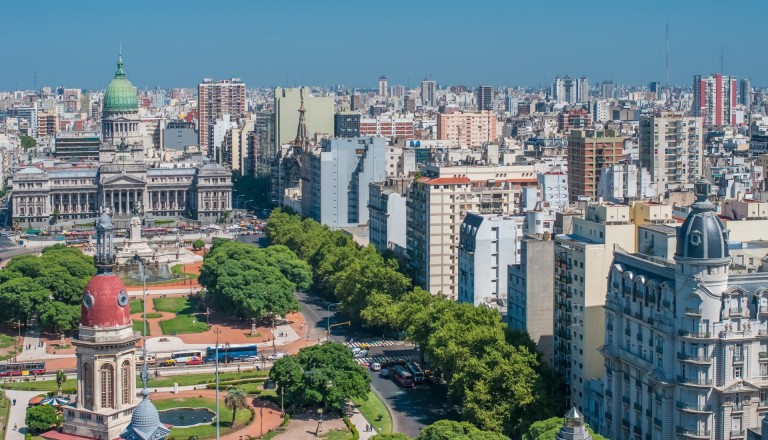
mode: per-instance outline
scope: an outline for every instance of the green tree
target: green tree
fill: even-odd
[[[81,313],[81,309],[79,305],[72,305],[59,301],[49,301],[40,306],[37,313],[41,324],[46,330],[61,333],[76,329],[79,323]]]
[[[416,440],[510,440],[506,436],[494,432],[482,431],[470,423],[447,420],[440,420],[422,429],[420,434]]]
[[[247,408],[247,395],[243,389],[238,387],[229,389],[226,397],[225,398],[225,406],[233,412],[232,419],[232,426],[234,426],[236,415],[237,409]]]
[[[202,239],[198,239],[193,242],[193,249],[198,250],[202,249],[205,247],[205,243]]]
[[[36,146],[36,142],[34,138],[29,136],[21,135],[23,136],[20,136],[21,145],[22,149],[27,150],[28,150],[35,147]]]
[[[405,435],[401,433],[381,433],[375,435],[370,439],[373,440],[410,440],[410,438]]]
[[[67,378],[67,377],[63,370],[59,370],[56,372],[57,394],[57,395],[61,395],[62,385],[66,382]]]
[[[343,407],[344,403],[352,398],[367,399],[371,380],[365,369],[354,360],[350,351],[343,345],[330,342],[300,350],[296,359],[285,357],[276,361],[269,378],[277,383],[279,392],[285,391],[286,402],[297,407],[317,407],[339,410]]]
[[[50,298],[50,293],[35,280],[27,277],[14,278],[0,285],[0,315],[6,320],[16,321],[18,320],[25,321],[40,309]]]
[[[527,432],[522,435],[522,440],[556,440],[557,435],[564,424],[564,418],[560,417],[553,417],[548,419],[538,421],[531,424]],[[606,440],[606,438],[598,434],[595,434],[589,426],[586,427],[593,440]]]
[[[39,405],[28,408],[26,414],[25,423],[34,433],[38,433],[46,431],[50,429],[58,423],[58,417],[55,408],[49,405]]]

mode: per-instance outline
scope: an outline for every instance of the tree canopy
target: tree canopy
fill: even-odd
[[[399,433],[382,433],[374,435],[371,439],[372,440],[411,440],[405,434]]]
[[[25,424],[35,433],[43,432],[58,424],[59,420],[55,408],[50,405],[37,405],[39,406],[34,406],[27,409],[25,420]]]
[[[298,302],[295,297],[296,287],[307,288],[311,281],[311,269],[307,263],[299,259],[294,252],[284,246],[274,246],[264,249],[248,244],[227,240],[215,240],[211,249],[205,256],[199,279],[208,292],[206,299],[216,311],[224,311],[242,318],[261,319],[281,315],[298,310]]]
[[[0,321],[24,321],[36,314],[45,329],[56,331],[66,331],[76,328],[80,314],[80,302],[85,285],[96,272],[92,257],[86,256],[77,249],[59,244],[43,249],[41,256],[26,255],[13,258],[0,273]]]
[[[341,302],[345,313],[367,326],[386,331],[404,332],[406,338],[420,345],[422,355],[432,370],[441,372],[449,382],[449,397],[460,407],[463,419],[471,424],[446,426],[440,425],[427,433],[470,427],[497,436],[487,438],[519,438],[535,420],[564,413],[555,373],[544,363],[527,334],[510,331],[496,310],[457,303],[412,286],[410,278],[403,274],[397,261],[383,256],[371,246],[359,247],[344,232],[334,231],[314,221],[275,210],[267,221],[267,237],[273,245],[284,245],[311,265],[314,288],[325,296]],[[468,438],[485,438],[474,432]],[[451,439],[469,434],[453,433]],[[294,376],[285,372],[287,382]],[[439,439],[447,437],[424,437]]]
[[[355,361],[350,351],[344,345],[330,342],[301,349],[297,356],[287,356],[276,361],[270,372],[270,377],[277,385],[278,395],[285,390],[285,399],[289,405],[297,407],[317,407],[340,410],[346,401],[352,398],[367,399],[371,380],[366,370]]]
[[[20,138],[21,148],[24,150],[28,150],[35,147],[36,145],[36,141],[33,137],[29,136],[22,135]]]
[[[564,424],[564,417],[553,417],[548,419],[538,421],[533,423],[528,430],[522,437],[522,440],[556,440],[557,435]],[[587,424],[587,429],[593,440],[607,440],[606,438],[593,432],[591,428]]]
[[[448,420],[440,420],[422,429],[419,436],[416,440],[509,440],[509,438],[499,433],[480,430],[471,423]]]

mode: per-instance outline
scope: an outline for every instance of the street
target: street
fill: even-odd
[[[391,379],[381,378],[378,373],[368,371],[372,378],[371,388],[379,395],[390,410],[393,420],[393,430],[416,438],[422,428],[438,420],[446,418],[457,419],[456,411],[447,405],[447,387],[443,385],[423,385],[410,389],[403,389]],[[328,307],[331,303],[320,297],[304,292],[297,292],[302,314],[309,328],[311,338],[324,338],[329,315],[331,325],[347,319],[336,312],[334,306],[328,313]],[[402,357],[419,357],[419,352],[410,344],[394,341],[386,341],[386,344],[371,343],[368,358],[379,356]],[[354,341],[368,341],[372,336],[361,334],[348,326],[339,326],[331,328],[332,340],[337,342]]]

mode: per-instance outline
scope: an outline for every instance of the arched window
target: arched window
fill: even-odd
[[[122,364],[121,369],[121,384],[122,388],[121,393],[121,400],[122,404],[130,404],[131,388],[131,380],[132,376],[131,371],[131,364],[129,360],[125,360]]]
[[[101,407],[106,408],[115,408],[114,399],[114,368],[109,364],[103,364],[100,369],[101,399]]]
[[[93,404],[93,372],[92,368],[89,363],[85,363],[82,365],[83,383],[84,405],[87,407],[91,407]]]

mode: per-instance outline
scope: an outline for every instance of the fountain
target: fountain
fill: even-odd
[[[170,425],[177,428],[184,428],[194,426],[211,424],[215,419],[215,413],[207,408],[176,408],[168,410],[159,411],[160,420],[163,424]]]
[[[153,243],[141,236],[141,230],[142,220],[137,216],[133,216],[130,221],[129,236],[117,250],[116,259],[118,266],[130,265],[137,254],[147,265],[155,265],[156,269],[153,274],[161,279],[170,279],[174,278],[169,268],[169,264],[180,263],[189,263],[200,261],[201,257],[191,252],[184,247],[184,241],[178,232],[172,244],[168,246],[165,242]]]

